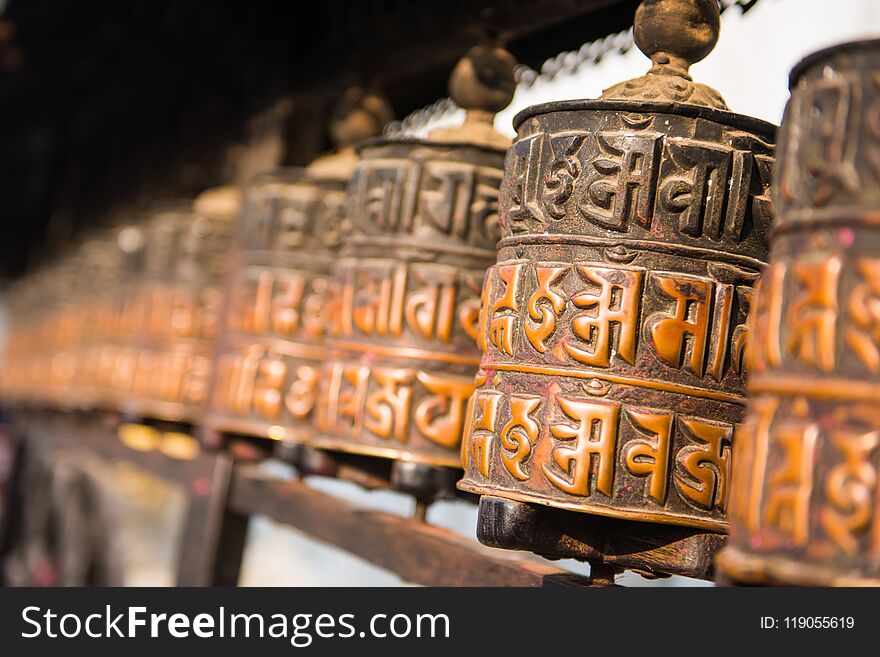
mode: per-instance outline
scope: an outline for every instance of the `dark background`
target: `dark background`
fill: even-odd
[[[485,36],[501,39],[523,64],[538,69],[547,58],[630,26],[637,0],[287,0],[225,1],[173,0],[0,0],[0,173],[0,282],[8,281],[52,258],[86,227],[109,222],[125,208],[143,206],[156,199],[189,194],[230,179],[229,147],[252,141],[264,122],[283,121],[286,164],[302,164],[328,146],[322,123],[331,102],[350,84],[377,85],[389,96],[399,118],[446,95],[446,79],[456,59]]]

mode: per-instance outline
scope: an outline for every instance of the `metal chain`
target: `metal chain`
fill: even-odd
[[[574,75],[585,64],[596,65],[606,56],[613,53],[625,54],[635,45],[631,28],[585,44],[575,51],[564,51],[545,61],[539,71],[523,64],[518,64],[514,72],[518,88],[528,89],[539,83],[548,83],[558,78]],[[384,133],[390,135],[407,135],[424,130],[429,124],[443,120],[460,108],[450,97],[444,97],[427,106],[414,111],[401,120],[389,123],[385,128]],[[758,0],[721,0],[721,14],[735,5],[744,13],[750,10],[757,4]]]

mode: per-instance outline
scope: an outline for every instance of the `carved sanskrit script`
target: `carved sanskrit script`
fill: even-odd
[[[329,371],[328,393],[321,395],[317,416],[318,430],[357,436],[362,431],[391,445],[408,445],[416,436],[446,448],[458,448],[468,400],[474,388],[473,379],[432,373],[412,368],[387,368],[336,362]]]
[[[466,466],[483,477],[510,481],[517,491],[516,482],[526,482],[530,491],[560,492],[575,504],[643,508],[648,512],[669,511],[673,508],[690,508],[703,518],[721,520],[728,500],[733,425],[668,411],[644,408],[611,401],[559,394],[545,397],[481,388],[472,397],[463,452]],[[549,458],[536,466],[532,461],[537,452],[548,452]],[[636,502],[626,496],[634,488],[643,492]]]
[[[729,142],[741,147],[685,137],[672,138],[649,128],[660,119],[651,116],[627,115],[624,130],[572,131],[533,134],[516,141],[509,152],[506,166],[511,175],[502,203],[509,233],[542,232],[547,226],[572,223],[579,217],[600,229],[624,233],[656,233],[659,225],[684,239],[736,245],[743,239],[750,210],[764,216],[769,210],[770,146],[740,133]],[[749,197],[755,183],[762,191]]]
[[[713,278],[658,271],[652,272],[633,266],[587,263],[572,264],[508,261],[495,266],[487,276],[484,325],[491,362],[529,362],[540,355],[542,363],[614,369],[638,373],[635,365],[644,353],[660,366],[720,382],[732,370],[735,375],[740,375],[745,331],[745,314],[752,294],[748,286],[717,282]],[[642,307],[659,309],[643,318]]]
[[[351,186],[350,206],[358,209],[352,216],[359,230],[368,235],[380,234],[417,235],[434,234],[459,243],[485,248],[492,248],[497,240],[498,228],[498,188],[500,181],[500,170],[468,163],[436,161],[420,162],[404,159],[391,159],[367,158],[357,167]]]
[[[770,550],[784,546],[796,547],[817,558],[834,555],[875,557],[880,554],[880,525],[877,521],[878,485],[878,465],[880,461],[880,412],[875,406],[856,402],[833,406],[804,397],[760,395],[755,401],[752,416],[738,436],[737,464],[735,473],[732,514],[751,534],[762,536],[762,548]]]
[[[333,291],[332,334],[338,338],[383,337],[398,338],[405,335],[416,343],[448,345],[457,341],[473,344],[476,339],[479,319],[479,289],[482,272],[452,269],[448,267],[409,265],[389,260],[368,260],[356,262],[349,260],[342,263],[336,272],[337,289]]]
[[[797,370],[807,372],[853,371],[861,375],[880,372],[880,277],[880,260],[864,257],[844,258],[836,254],[814,256],[808,261],[781,260],[770,267],[761,279],[757,305],[754,309],[751,367],[754,372]],[[852,286],[843,282],[852,281]]]

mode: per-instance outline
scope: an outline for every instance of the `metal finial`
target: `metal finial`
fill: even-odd
[[[653,65],[645,76],[624,82],[605,90],[601,98],[685,103],[721,109],[729,109],[721,96],[715,89],[693,81],[689,73],[689,67],[707,56],[715,46],[720,32],[720,10],[717,0],[643,0],[636,12],[633,30],[636,44],[642,52],[652,60]]]

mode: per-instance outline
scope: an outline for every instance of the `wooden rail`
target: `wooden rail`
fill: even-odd
[[[532,587],[555,586],[580,587],[592,585],[589,577],[577,575],[528,555],[489,548],[450,530],[418,520],[378,511],[317,490],[298,478],[284,479],[267,475],[255,462],[235,462],[228,453],[203,450],[184,461],[156,450],[133,449],[120,442],[117,423],[110,418],[84,414],[36,412],[19,415],[17,431],[40,450],[86,449],[107,460],[125,461],[183,488],[189,501],[178,565],[179,586],[236,585],[250,517],[258,515],[295,528],[317,540],[336,546],[375,565],[397,574],[406,582],[432,586],[509,586]]]

